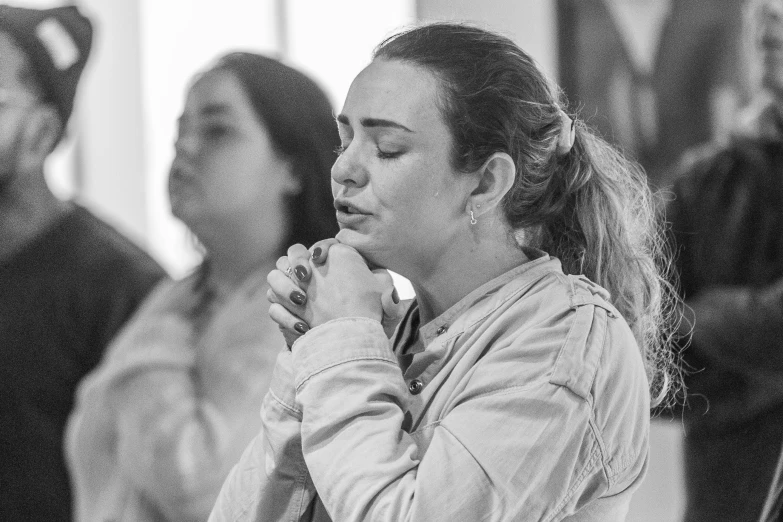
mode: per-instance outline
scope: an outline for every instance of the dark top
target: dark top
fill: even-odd
[[[676,236],[682,295],[696,312],[696,322],[691,347],[685,351],[685,358],[696,371],[687,377],[690,408],[685,409],[695,428],[714,430],[733,428],[732,424],[744,422],[771,408],[783,405],[783,244],[783,142],[757,143],[748,140],[734,142],[730,147],[708,151],[692,165],[689,177],[678,182],[668,215]]]
[[[726,146],[710,146],[692,154],[675,188],[675,196],[667,210],[678,249],[677,264],[681,278],[682,293],[695,318],[692,343],[683,353],[690,373],[686,377],[688,402],[682,413],[685,423],[686,521],[757,521],[774,469],[783,434],[783,258],[783,140],[779,131],[767,125],[767,132],[736,135]]]
[[[65,423],[73,404],[75,389],[81,378],[99,362],[103,349],[165,272],[154,260],[112,228],[81,207],[76,208],[9,259],[0,260],[0,452],[0,520],[58,521],[71,519],[70,487],[62,449]]]

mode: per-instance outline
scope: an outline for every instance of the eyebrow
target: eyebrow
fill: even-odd
[[[403,125],[394,121],[390,120],[375,118],[361,118],[359,121],[361,125],[367,128],[384,127],[388,127],[402,130],[411,133],[415,132]],[[349,118],[343,114],[337,116],[336,120],[346,126],[351,126]]]
[[[232,112],[232,108],[228,104],[218,103],[209,104],[201,108],[199,112],[200,114],[205,116],[218,115],[229,114]]]
[[[214,103],[213,104],[209,104],[199,109],[198,116],[203,117],[230,115],[232,112],[232,108],[228,104]],[[188,118],[184,113],[176,120],[177,125],[181,126]]]

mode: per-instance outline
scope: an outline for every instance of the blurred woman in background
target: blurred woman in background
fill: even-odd
[[[250,53],[233,53],[220,58],[212,68],[197,76],[189,90],[179,126],[169,184],[172,213],[186,224],[206,250],[202,265],[189,277],[160,285],[113,343],[99,367],[81,385],[67,431],[66,446],[74,488],[77,521],[113,520],[118,521],[205,520],[229,470],[260,427],[259,406],[269,384],[276,354],[284,343],[274,322],[267,318],[266,277],[285,246],[297,242],[309,244],[320,238],[333,236],[337,231],[329,184],[329,173],[339,141],[329,101],[316,84],[301,73],[273,59]]]

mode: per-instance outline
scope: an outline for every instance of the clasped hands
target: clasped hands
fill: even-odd
[[[314,244],[309,250],[299,243],[290,247],[286,256],[279,257],[275,269],[268,274],[267,279],[270,287],[266,294],[270,304],[269,315],[278,325],[289,347],[310,329],[335,319],[349,317],[360,317],[378,320],[383,326],[387,336],[391,336],[403,313],[403,308],[388,271],[384,269],[371,269],[363,257],[356,250],[333,239],[327,239]]]

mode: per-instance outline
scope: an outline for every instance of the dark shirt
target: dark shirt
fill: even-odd
[[[686,430],[685,445],[686,521],[757,521],[783,439],[783,260],[783,139],[778,135],[737,135],[725,146],[712,145],[693,154],[675,188],[675,196],[668,209],[678,253],[677,261],[683,296],[694,311],[695,323],[691,345],[683,353],[689,372],[686,376],[688,403],[683,412]]]
[[[70,488],[63,452],[63,435],[66,421],[73,405],[75,389],[81,378],[98,363],[107,344],[152,288],[166,274],[155,261],[112,228],[81,207],[77,207],[10,258],[0,261],[0,451],[0,520],[53,521],[71,520]]]

